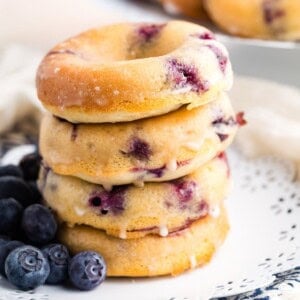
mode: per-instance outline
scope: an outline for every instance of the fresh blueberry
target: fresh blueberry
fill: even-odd
[[[104,280],[106,276],[106,265],[104,259],[98,253],[91,251],[85,251],[78,254],[72,258],[69,267],[69,278],[73,285],[81,290],[90,290],[101,284]]]
[[[10,252],[15,249],[24,245],[22,242],[13,240],[14,241],[9,241],[6,243],[0,246],[0,274],[5,276],[5,261]]]
[[[36,181],[31,181],[27,182],[27,183],[31,191],[32,197],[32,202],[35,203],[40,203],[42,198],[42,196],[38,188]]]
[[[23,210],[22,206],[19,202],[12,198],[7,198],[5,199],[0,199],[0,232],[3,233],[10,233],[15,231],[20,222]]]
[[[24,179],[29,181],[30,180],[36,180],[38,177],[40,167],[41,159],[40,154],[39,156],[38,152],[34,152],[23,157],[19,165],[22,170],[24,175]]]
[[[9,281],[17,287],[22,290],[30,290],[35,288],[45,283],[50,271],[49,263],[40,250],[34,247],[30,246],[23,246],[14,250],[10,253],[6,259],[5,264],[5,272]]]
[[[68,278],[68,268],[69,258],[70,258],[68,250],[64,245],[60,244],[50,244],[42,249],[42,251],[44,255],[48,260],[50,268],[50,273],[46,281],[46,283],[51,284],[56,284],[60,283],[64,281]]]
[[[11,176],[2,176],[4,177],[0,177],[0,199],[7,198],[13,198],[19,202],[25,207],[31,204],[32,202],[32,195],[30,190],[28,186],[24,180],[23,179]]]
[[[22,223],[22,228],[25,234],[29,240],[40,245],[44,245],[54,239],[57,229],[57,224],[55,219],[53,215],[50,210],[46,207],[40,204],[33,204],[25,209],[23,214]]]
[[[5,176],[12,176],[16,177],[23,178],[23,173],[21,169],[17,166],[13,165],[5,165],[0,167],[0,177]]]

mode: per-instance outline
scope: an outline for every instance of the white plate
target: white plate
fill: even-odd
[[[174,298],[196,300],[225,296],[241,293],[267,285],[273,282],[274,278],[273,274],[294,268],[300,261],[299,241],[300,237],[300,184],[293,181],[295,175],[293,165],[273,157],[266,157],[248,161],[235,150],[231,149],[229,155],[232,169],[233,189],[227,203],[231,226],[231,231],[226,241],[212,262],[204,268],[191,271],[174,278],[168,277],[153,279],[109,279],[101,286],[90,292],[80,292],[69,287],[60,287],[44,286],[31,293],[16,292],[4,279],[1,280],[0,295],[0,300],[31,299],[37,300],[56,299],[72,300],[87,299],[94,300],[98,299],[113,300],[117,299],[128,300],[168,300]]]

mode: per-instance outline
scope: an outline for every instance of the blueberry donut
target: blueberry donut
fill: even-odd
[[[74,227],[62,226],[59,233],[59,238],[70,250],[73,254],[86,250],[93,250],[102,254],[107,264],[107,276],[142,277],[147,277],[171,274],[176,275],[186,270],[201,266],[210,261],[213,255],[223,242],[227,234],[229,227],[225,210],[221,207],[219,216],[215,218],[211,216],[205,217],[185,228],[165,237],[161,237],[156,235],[148,235],[141,238],[124,240],[107,235],[102,231],[88,226],[78,225]]]
[[[211,103],[189,111],[184,108],[171,113],[153,118],[124,123],[108,124],[73,124],[51,116],[46,116],[42,122],[40,134],[40,151],[46,164],[57,174],[75,176],[94,183],[101,184],[109,191],[113,185],[119,185],[133,183],[140,186],[149,181],[165,181],[181,177],[192,172],[227,148],[234,138],[238,125],[229,100],[226,95],[222,95],[217,101]]]
[[[265,39],[295,40],[300,39],[300,0],[213,0],[207,0],[204,2],[207,12],[214,22],[223,29],[231,34],[248,37],[253,37]]]
[[[194,18],[199,18],[203,19],[207,17],[206,16],[204,9],[203,11],[203,0],[158,0],[162,5],[165,11],[170,14],[173,15],[185,15]]]
[[[224,155],[220,155],[191,174],[179,179],[161,183],[148,183],[141,187],[136,187],[132,185],[115,186],[111,191],[105,191],[102,186],[89,183],[73,177],[58,175],[44,167],[39,184],[42,190],[46,205],[56,212],[58,218],[72,226],[76,224],[83,224],[104,230],[107,234],[126,239],[141,237],[150,234],[157,234],[165,236],[187,226],[193,222],[210,214],[218,214],[221,201],[226,197],[229,189],[229,169]]]
[[[39,66],[36,79],[38,96],[45,108],[55,115],[74,123],[94,123],[130,121],[147,117],[160,115],[173,111],[186,104],[188,109],[202,105],[216,99],[221,91],[230,89],[232,85],[232,71],[227,51],[223,45],[214,39],[213,35],[208,29],[191,23],[180,21],[171,21],[165,24],[125,23],[108,26],[87,31],[56,46],[48,53]]]

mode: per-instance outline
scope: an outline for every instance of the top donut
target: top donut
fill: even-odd
[[[232,85],[232,71],[227,51],[223,45],[214,39],[214,35],[206,28],[190,23],[182,21],[171,21],[164,24],[134,23],[123,23],[90,30],[59,44],[49,51],[40,64],[37,74],[37,86],[38,96],[45,108],[55,115],[74,123],[90,123],[121,122],[130,121],[163,114],[173,111],[186,104],[188,109],[205,104],[216,99],[221,91],[229,90]]]

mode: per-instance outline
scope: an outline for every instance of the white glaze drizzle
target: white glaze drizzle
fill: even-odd
[[[192,142],[188,142],[184,144],[184,148],[185,147],[190,150],[195,151],[199,151],[201,147],[202,143],[198,143],[194,142],[190,141]]]
[[[166,237],[167,236],[169,232],[167,226],[165,225],[161,225],[159,228],[159,235],[163,237]]]
[[[191,255],[189,258],[190,264],[190,268],[193,269],[197,266],[197,262],[196,257],[195,255]]]
[[[137,180],[132,183],[137,187],[141,187],[139,188],[144,187],[144,181],[141,180]]]
[[[177,168],[177,163],[176,159],[171,159],[166,165],[167,169],[172,172],[176,170]]]
[[[218,218],[220,214],[220,207],[217,205],[215,206],[210,207],[209,211],[209,215],[213,217],[214,218]]]
[[[163,6],[165,10],[168,14],[177,15],[180,13],[180,10],[174,3],[170,2],[165,2],[167,3],[163,3]]]
[[[83,216],[84,215],[86,211],[83,209],[77,206],[74,207],[75,213],[79,216]]]
[[[102,185],[105,190],[105,191],[110,192],[111,191],[113,186],[110,184],[106,183],[102,183]]]
[[[120,228],[119,234],[119,238],[122,239],[126,239],[127,237],[127,233],[126,229],[122,228],[121,230]]]

